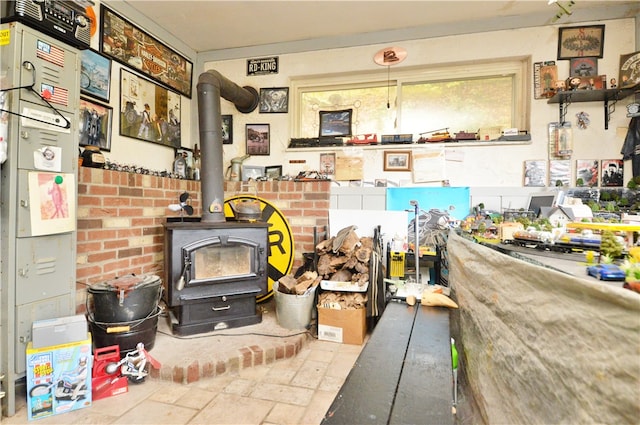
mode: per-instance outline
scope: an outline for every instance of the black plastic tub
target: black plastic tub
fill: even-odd
[[[162,292],[161,279],[155,275],[148,275],[142,276],[128,275],[89,286],[87,300],[87,311],[91,313],[96,322],[112,323],[132,321],[145,318],[156,311]]]
[[[142,319],[134,321],[108,323],[97,321],[90,315],[88,315],[88,321],[92,337],[94,349],[117,345],[119,346],[121,356],[125,355],[129,352],[135,350],[138,343],[143,343],[146,350],[148,351],[152,349],[155,343],[157,330],[158,318],[162,312],[161,307],[156,307],[156,310],[146,317]]]

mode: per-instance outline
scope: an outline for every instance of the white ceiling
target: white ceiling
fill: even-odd
[[[401,40],[409,33],[420,34],[424,38],[446,35],[552,24],[569,25],[585,21],[637,16],[640,12],[640,1],[609,1],[577,0],[569,10],[573,13],[554,21],[552,17],[562,10],[555,4],[548,4],[547,0],[469,1],[456,0],[438,1],[336,1],[327,0],[251,1],[192,0],[186,1],[164,0],[124,0],[128,5],[137,10],[159,26],[197,52],[205,52],[278,43],[343,39],[352,39],[355,46],[357,39],[381,32],[386,34],[386,41]],[[561,5],[568,5],[571,1],[559,0]]]

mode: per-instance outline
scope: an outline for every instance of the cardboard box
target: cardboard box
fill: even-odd
[[[34,348],[32,342],[27,345],[26,356],[26,377],[28,420],[34,420],[91,406],[92,402],[91,377],[92,363],[92,345],[90,333],[85,333],[86,339],[80,341],[46,347]]]
[[[48,347],[56,345],[71,343],[83,340],[88,332],[88,325],[85,315],[75,315],[45,320],[34,321],[32,325],[32,336],[33,348],[37,348]]]
[[[318,306],[318,339],[323,340],[341,343],[360,345],[364,342],[367,330],[366,319],[366,308],[354,309],[334,309]]]

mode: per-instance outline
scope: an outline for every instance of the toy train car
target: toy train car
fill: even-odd
[[[527,229],[514,232],[511,240],[503,242],[520,246],[552,251],[569,253],[570,252],[591,250],[599,252],[601,241],[600,235],[596,235],[589,231],[585,231],[581,233],[564,233],[556,238],[551,232],[539,231],[532,229]]]

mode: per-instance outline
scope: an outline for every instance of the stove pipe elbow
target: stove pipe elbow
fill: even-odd
[[[201,74],[198,79],[197,90],[200,147],[201,151],[201,180],[202,222],[224,222],[224,181],[221,103],[220,99],[223,98],[233,103],[238,111],[245,113],[249,113],[256,109],[259,102],[259,96],[257,90],[249,86],[240,87],[214,70],[208,70]]]

